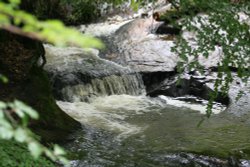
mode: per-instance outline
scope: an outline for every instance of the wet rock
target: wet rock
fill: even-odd
[[[159,26],[156,31],[156,34],[165,34],[176,35],[180,34],[181,30],[180,28],[173,27],[163,24]]]
[[[191,95],[202,98],[202,99],[209,100],[209,94],[214,91],[213,90],[212,84],[213,80],[208,77],[204,76],[199,76],[187,74],[184,74],[178,81],[178,76],[174,75],[156,84],[149,89],[147,89],[147,95],[154,97],[161,95],[176,97]],[[224,97],[220,91],[219,94],[215,101],[219,102],[223,104],[229,104],[229,100],[228,96]]]
[[[249,82],[244,83],[238,78],[235,76],[234,75],[235,80],[231,85],[229,92],[230,104],[227,111],[232,114],[241,118],[242,118],[242,121],[246,121],[246,122],[250,123],[248,120],[250,113],[250,84],[249,86],[250,80],[247,81]]]
[[[160,72],[147,72],[141,73],[145,87],[146,87],[147,92],[150,92],[160,85],[160,83],[167,79],[167,78],[171,79],[172,78],[176,75],[176,72],[175,71],[171,72],[164,72],[158,71]]]
[[[174,71],[176,67],[179,60],[178,55],[170,50],[175,46],[173,37],[169,37],[169,35],[178,34],[181,29],[170,27],[161,22],[154,21],[152,17],[150,18],[140,19],[136,19],[132,21],[126,23],[122,26],[114,33],[109,37],[105,39],[108,48],[106,52],[102,53],[102,57],[113,61],[125,66],[129,66],[133,70],[137,72],[147,73],[152,72],[169,72]],[[217,66],[222,57],[222,48],[216,46],[214,51],[210,51],[208,58],[201,55],[198,57],[198,61],[207,69]],[[182,35],[191,45],[192,47],[196,47],[195,34],[191,32],[184,31]],[[194,58],[191,54],[188,58],[191,62]],[[162,34],[166,34],[163,36],[157,35],[157,33]]]
[[[88,101],[88,99],[94,96],[108,95],[117,94],[129,94],[136,95],[140,94],[144,92],[144,86],[140,75],[126,67],[124,67],[115,63],[98,57],[98,50],[88,50],[88,51],[78,48],[58,48],[46,45],[46,55],[48,63],[46,64],[45,68],[50,74],[54,92],[55,95],[58,100],[77,101]]]
[[[132,21],[120,24],[118,25],[123,25],[119,28],[117,25],[117,31],[108,34],[104,39],[108,49],[104,52],[101,52],[101,57],[115,62],[124,66],[127,66],[131,69],[142,74],[144,83],[146,87],[149,96],[166,95],[176,97],[186,95],[192,95],[200,97],[204,99],[209,99],[209,93],[213,91],[213,82],[216,78],[208,73],[204,76],[190,73],[188,78],[182,78],[180,84],[176,85],[176,77],[173,75],[177,75],[176,70],[177,63],[179,59],[177,55],[170,50],[174,45],[173,39],[167,41],[165,36],[156,35],[157,29],[160,31],[161,27],[163,28],[167,26],[161,22],[154,21],[152,18],[147,18],[143,19],[136,19]],[[208,72],[211,70],[216,72],[217,66],[220,61],[223,57],[221,46],[215,46],[213,51],[209,51],[209,56],[207,58],[201,55],[198,58],[199,63],[205,67]],[[192,47],[196,47],[196,34],[193,32],[183,31],[182,35],[189,43]],[[223,96],[221,92],[216,100],[225,104],[229,104],[229,98]],[[187,58],[191,61],[195,58],[191,55]],[[235,66],[230,69],[235,72]]]
[[[113,41],[116,48],[114,51],[117,56],[113,61],[117,62],[124,65],[128,65],[132,69],[138,72],[152,72],[163,71],[161,72],[169,71],[173,71],[176,66],[177,60],[177,56],[171,52],[171,46],[173,46],[173,41],[166,41],[162,40],[153,34],[152,33],[158,26],[162,24],[161,22],[154,22],[151,17],[146,19],[138,19],[130,22],[121,27],[115,34]]]
[[[172,167],[177,166],[195,166],[214,167],[227,167],[229,163],[228,162],[227,160],[223,159],[216,158],[203,155],[199,155],[195,154],[182,152],[182,153],[171,154],[163,155],[158,156],[160,157],[155,158],[155,160],[160,161],[161,164],[164,165]]]

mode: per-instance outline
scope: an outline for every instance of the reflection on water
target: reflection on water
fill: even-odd
[[[203,104],[190,104],[186,103],[180,107],[175,106],[182,102],[178,100],[164,97],[154,99],[142,96],[135,97],[127,95],[115,95],[111,96],[95,98],[91,103],[76,102],[78,103],[57,102],[70,115],[84,124],[83,130],[79,131],[73,136],[75,140],[65,145],[72,153],[72,166],[86,167],[91,166],[100,166],[131,167],[137,166],[141,167],[154,166],[227,166],[234,164],[241,166],[250,166],[249,161],[243,159],[250,159],[250,124],[242,119],[236,118],[225,112],[217,112],[210,119],[206,119],[199,128],[197,126],[198,122],[205,116],[196,110],[202,109]]]

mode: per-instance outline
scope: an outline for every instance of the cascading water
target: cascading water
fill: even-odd
[[[145,94],[145,90],[141,76],[137,73],[127,68],[106,60],[102,59],[97,56],[98,52],[94,50],[90,51],[85,51],[81,49],[77,48],[57,48],[50,46],[46,45],[46,54],[48,61],[46,69],[51,76],[54,88],[54,91],[57,97],[57,99],[74,102],[79,101],[89,101],[91,97],[96,97],[108,95],[118,94],[125,94],[136,95]]]
[[[205,117],[207,101],[201,100],[197,103],[185,102],[179,98],[174,98],[163,96],[152,98],[145,96],[145,88],[140,74],[135,72],[137,68],[131,69],[99,57],[99,50],[85,50],[73,47],[65,48],[56,48],[45,44],[47,61],[45,68],[49,73],[57,103],[66,113],[82,123],[83,128],[72,135],[71,141],[64,145],[72,153],[70,158],[72,167],[126,167],[205,166],[240,166],[245,167],[250,166],[250,153],[250,138],[248,134],[250,131],[249,112],[244,112],[244,117],[235,117],[233,113],[234,107],[230,107],[229,112],[225,111],[225,106],[215,104],[211,118],[203,121],[200,127],[196,126]],[[159,39],[156,35],[147,33],[137,34],[140,38],[142,45],[134,47],[136,41],[118,41],[127,36],[118,36],[121,31],[129,31],[149,25],[149,19],[146,23],[142,20],[131,24],[141,24],[126,30],[130,26],[125,25],[128,21],[115,24],[104,23],[80,27],[85,32],[93,32],[93,26],[97,35],[104,37],[109,41],[117,42],[118,54],[127,49],[136,49],[136,52],[125,51],[126,58],[132,56],[131,54],[138,54],[137,60],[147,57],[148,50],[151,57],[156,51],[158,57],[165,56],[162,61],[169,61],[170,67],[166,71],[171,70],[175,65],[174,54],[167,55],[172,41],[167,43]],[[138,68],[142,71],[157,70],[160,63],[164,67],[169,65],[150,57],[151,61],[142,63],[143,68]],[[108,51],[103,57],[117,62]],[[158,41],[155,45],[148,44],[148,38],[151,42]],[[163,48],[167,51],[163,53],[156,48]],[[141,48],[139,46],[147,46],[146,52]],[[114,46],[114,43],[106,45]],[[115,31],[122,27],[120,31]],[[142,35],[146,36],[145,40]]]
[[[123,75],[119,76],[113,75],[109,76],[99,79],[93,79],[88,83],[86,84],[84,83],[72,86],[67,86],[62,89],[61,92],[64,100],[76,102],[77,101],[88,101],[88,98],[92,97],[107,96],[105,95],[123,94],[138,95],[143,93],[144,91],[144,86],[143,86],[141,77],[137,74],[132,74],[134,75]]]

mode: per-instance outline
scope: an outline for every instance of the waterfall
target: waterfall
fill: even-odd
[[[114,75],[109,76],[102,78],[97,78],[93,79],[88,83],[83,83],[72,86],[68,86],[64,87],[61,91],[62,100],[67,101],[75,102],[78,101],[89,101],[90,98],[108,95],[122,95],[120,94],[136,95],[145,94],[145,91],[141,76],[137,74],[128,75],[125,74],[120,76]]]
[[[97,50],[86,50],[78,48],[71,47],[65,48],[59,48],[48,45],[45,45],[47,61],[45,68],[48,72],[51,77],[51,81],[53,86],[53,90],[56,97],[59,100],[74,102],[78,102],[83,101],[88,102],[91,98],[96,97],[108,95],[119,95],[123,94],[134,95],[138,95],[145,94],[145,89],[142,78],[140,74],[133,71],[127,67],[124,67],[113,62],[99,58]]]

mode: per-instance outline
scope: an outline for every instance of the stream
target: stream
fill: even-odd
[[[161,99],[153,99],[143,96],[115,95],[99,98],[90,103],[78,102],[74,103],[64,102],[57,103],[70,115],[83,123],[83,129],[77,132],[73,136],[74,140],[65,146],[73,153],[72,166],[82,167],[89,166],[115,166],[130,167],[139,166],[143,167],[150,166],[227,166],[233,165],[246,166],[250,165],[249,156],[249,150],[250,146],[249,139],[250,122],[240,118],[236,118],[226,112],[217,113],[197,127],[203,116],[200,111],[205,111],[202,105],[194,105],[170,98],[165,101]],[[184,104],[181,108],[179,103]]]
[[[192,166],[220,167],[235,166],[246,167],[250,166],[250,135],[249,88],[246,89],[246,93],[239,102],[231,102],[229,106],[215,102],[213,108],[213,113],[209,119],[205,118],[207,101],[193,95],[188,95],[173,97],[161,94],[154,97],[147,96],[147,88],[141,74],[147,74],[162,71],[166,73],[174,70],[178,58],[170,52],[173,41],[165,40],[147,30],[153,27],[158,27],[160,23],[153,23],[151,19],[142,20],[138,19],[134,21],[113,21],[80,27],[80,31],[100,37],[106,42],[107,50],[101,52],[94,49],[86,50],[74,47],[64,48],[56,48],[49,45],[45,45],[47,61],[45,68],[49,74],[53,87],[53,91],[59,106],[68,114],[82,124],[82,128],[70,136],[68,141],[64,143],[64,147],[70,152],[71,167],[165,167]],[[231,92],[237,90],[233,88]]]

